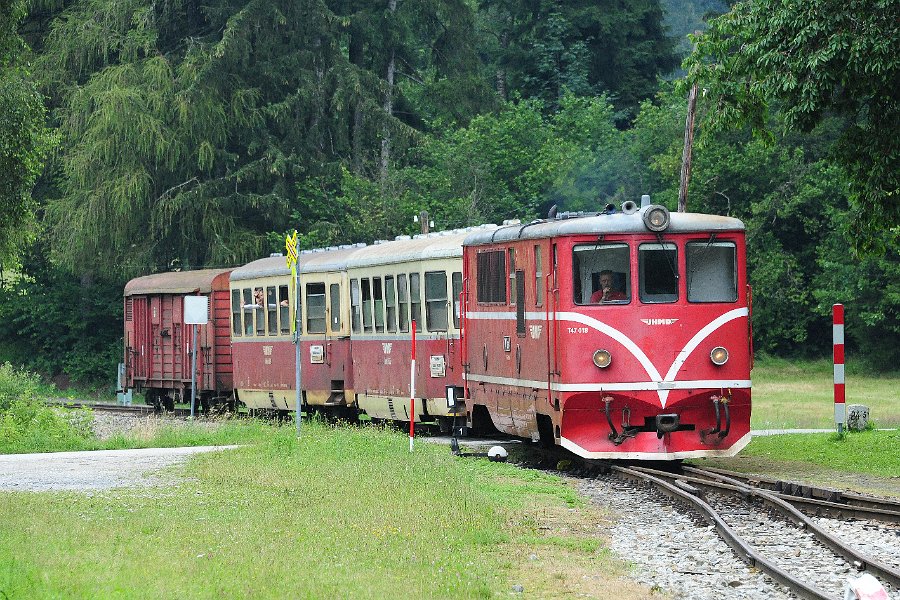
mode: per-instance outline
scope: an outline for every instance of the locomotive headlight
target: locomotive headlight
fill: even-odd
[[[645,210],[642,216],[643,221],[645,225],[650,231],[657,232],[663,231],[668,227],[670,220],[670,215],[668,209],[660,205],[652,205]]]
[[[723,365],[728,361],[729,355],[728,350],[720,346],[715,348],[711,351],[710,356],[711,360],[714,364],[719,366]]]
[[[595,351],[592,358],[595,365],[599,368],[607,368],[611,363],[611,355],[608,351],[600,349]]]

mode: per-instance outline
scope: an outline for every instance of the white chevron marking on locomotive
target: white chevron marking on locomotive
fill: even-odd
[[[703,340],[727,322],[748,315],[748,309],[744,307],[731,310],[718,317],[706,325],[693,336],[677,355],[664,379],[647,356],[627,335],[606,323],[578,312],[564,312],[556,313],[556,320],[580,323],[607,335],[621,344],[639,361],[655,386],[662,407],[665,408],[670,389],[676,389],[674,380],[679,370],[690,355]],[[497,320],[507,320],[517,318],[514,312],[469,312],[466,319]],[[526,319],[546,319],[545,313],[531,312],[526,313]],[[732,387],[750,387],[741,385]],[[604,388],[611,390],[612,386]],[[671,388],[666,384],[672,384]],[[664,385],[668,389],[662,389]]]

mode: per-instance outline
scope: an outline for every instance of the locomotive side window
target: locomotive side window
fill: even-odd
[[[351,279],[350,282],[351,304],[351,317],[352,331],[355,333],[361,333],[361,301],[359,283],[357,279]]]
[[[335,333],[339,332],[342,326],[341,317],[341,303],[340,284],[330,284],[330,316],[332,332]]]
[[[736,249],[734,242],[688,242],[686,246],[687,292],[689,302],[733,302],[737,300]]]
[[[253,294],[251,289],[247,288],[242,290],[243,298],[243,318],[244,334],[249,336],[253,335]]]
[[[448,327],[448,309],[447,286],[447,277],[445,272],[441,271],[437,272],[425,272],[426,323],[428,331],[447,331]]]
[[[386,313],[386,317],[387,321],[386,326],[388,332],[397,332],[397,304],[395,280],[393,276],[385,276],[385,291],[386,295],[385,299]]]
[[[384,301],[382,283],[382,279],[376,276],[373,280],[374,316],[375,332],[384,332],[385,327],[384,322]]]
[[[291,329],[290,316],[290,311],[288,287],[287,285],[283,285],[278,288],[280,334],[289,334]]]
[[[544,287],[542,265],[542,259],[541,248],[538,244],[534,246],[535,268],[535,290],[536,306],[543,306],[544,291]]]
[[[409,292],[407,284],[407,274],[399,274],[397,277],[399,314],[399,327],[401,332],[408,332],[410,326],[408,302],[409,302]]]
[[[639,245],[640,293],[641,301],[647,303],[671,303],[678,300],[677,247],[671,243],[652,243]]]
[[[517,301],[517,296],[515,268],[516,263],[515,260],[515,249],[508,249],[509,294],[509,305],[516,305]]]
[[[369,278],[361,278],[362,298],[362,314],[363,332],[373,332],[372,302],[371,287]]]
[[[453,324],[454,328],[459,329],[460,325],[460,295],[462,292],[462,272],[453,272],[451,277],[452,289],[452,302],[454,307],[453,314]]]
[[[411,315],[411,319],[417,323],[417,329],[422,331],[421,322],[421,304],[420,273],[410,273],[410,293]]]
[[[627,304],[631,298],[630,254],[629,245],[622,243],[593,243],[576,245],[573,250],[573,267],[574,281],[573,296],[575,303],[580,305],[593,304]]]
[[[277,316],[278,304],[276,300],[276,288],[273,286],[266,288],[267,300],[268,326],[268,335],[277,335],[278,329]]]
[[[477,302],[482,303],[506,303],[506,254],[503,250],[478,253],[477,258],[477,281],[476,286]]]
[[[306,285],[307,321],[307,333],[321,334],[326,332],[326,312],[325,283],[309,283]]]
[[[241,322],[241,294],[240,290],[232,290],[231,295],[232,330],[233,334],[236,336],[241,336],[243,332]]]

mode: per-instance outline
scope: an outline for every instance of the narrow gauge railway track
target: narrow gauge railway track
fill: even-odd
[[[864,555],[837,538],[827,533],[786,501],[765,490],[755,489],[736,480],[722,481],[729,478],[717,473],[720,481],[688,476],[641,467],[625,467],[614,465],[609,468],[616,476],[641,484],[648,484],[675,500],[687,504],[715,527],[722,538],[743,561],[758,568],[802,598],[817,599],[833,599],[842,597],[840,582],[828,581],[827,572],[833,573],[843,565],[843,571],[865,570],[893,588],[900,591],[900,570]],[[789,530],[754,503],[754,499],[761,501],[765,509],[778,512],[795,526]],[[822,566],[814,572],[793,563],[800,557],[809,562],[811,553],[816,553],[813,562]],[[779,543],[777,535],[783,536]]]
[[[167,411],[164,413],[156,412],[152,406],[136,405],[102,404],[87,403],[66,401],[59,401],[57,402],[48,402],[49,405],[75,409],[86,408],[99,412],[103,412],[130,415],[140,415],[163,414],[173,416],[190,416],[190,409],[177,408],[173,411]]]

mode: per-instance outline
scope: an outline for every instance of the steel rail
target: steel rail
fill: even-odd
[[[705,476],[715,475],[715,480],[706,480],[699,477],[689,477],[642,467],[635,467],[635,470],[659,477],[669,477],[684,480],[690,484],[734,492],[746,497],[755,496],[796,524],[810,532],[821,543],[852,564],[858,569],[863,570],[890,583],[896,587],[900,587],[900,571],[860,552],[828,533],[808,517],[790,504],[793,498],[783,499],[769,491],[756,488],[716,473],[710,473],[702,469],[684,466],[683,471]]]
[[[768,575],[784,585],[801,598],[812,600],[834,600],[834,598],[821,590],[794,577],[757,552],[755,548],[749,544],[724,522],[715,510],[703,500],[692,493],[653,475],[634,469],[613,465],[610,470],[634,481],[651,483],[664,493],[674,499],[687,502],[700,512],[707,521],[714,525],[722,538],[735,552],[743,560],[752,566],[758,567]]]
[[[843,506],[869,508],[897,515],[897,520],[892,522],[900,522],[900,501],[874,497],[855,493],[814,486],[763,476],[739,473],[717,468],[703,467],[706,471],[732,478],[753,486],[763,488],[779,494],[783,497],[795,497],[803,499],[818,500]]]

